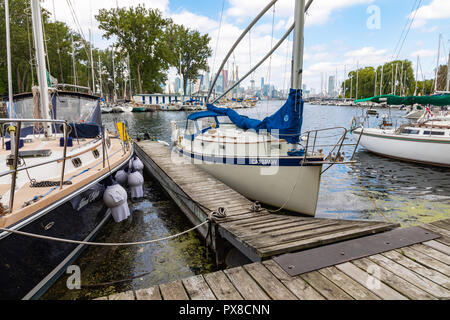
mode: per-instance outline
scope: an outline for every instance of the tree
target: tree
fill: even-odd
[[[374,67],[367,67],[352,71],[349,72],[348,77],[342,85],[343,90],[345,86],[345,98],[357,98],[366,98],[380,94],[380,85],[382,85],[381,94],[413,95],[415,88],[415,83],[414,72],[412,68],[412,63],[408,60],[396,60],[377,67],[376,72]],[[357,71],[358,73],[358,96],[356,93]]]
[[[64,22],[50,22],[50,13],[43,8],[42,15],[47,56],[47,69],[51,75],[57,78],[59,83],[63,83],[74,84],[74,78],[72,65],[71,44],[71,39],[73,36],[75,47],[75,55],[78,83],[85,86],[89,84],[89,78],[90,68],[88,52],[90,44],[83,39],[78,33],[72,30]],[[13,93],[30,92],[32,86],[37,84],[34,45],[30,4],[30,0],[13,0],[9,1],[12,67],[13,87]],[[5,28],[4,3],[2,2],[0,8],[0,94],[5,95],[7,90],[6,41]]]
[[[212,39],[207,35],[202,35],[197,31],[191,30],[181,25],[172,25],[168,31],[168,40],[172,53],[171,58],[171,64],[176,68],[178,73],[182,76],[183,82],[183,91],[186,96],[187,92],[187,85],[189,81],[194,81],[200,75],[200,71],[209,71],[208,64],[208,59],[212,53],[209,43]]]
[[[160,84],[164,83],[167,79],[167,72],[170,65],[169,61],[170,51],[166,40],[166,29],[172,23],[171,19],[164,19],[159,10],[148,9],[140,5],[136,7],[124,8],[114,8],[110,10],[101,9],[96,17],[100,24],[100,29],[105,31],[103,37],[107,39],[116,38],[115,47],[121,57],[126,57],[128,53],[130,57],[131,72],[132,77],[136,76],[138,89],[139,93],[148,92],[161,92]]]
[[[447,70],[448,70],[448,66],[446,65],[440,65],[438,70],[437,87],[437,91],[444,91],[446,90],[447,78],[448,73]]]

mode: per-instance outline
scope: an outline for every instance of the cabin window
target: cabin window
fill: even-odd
[[[80,167],[82,164],[82,163],[81,159],[77,157],[78,158],[73,158],[72,161],[73,166],[76,168]]]
[[[99,158],[100,156],[100,154],[98,150],[97,149],[93,149],[95,150],[92,150],[93,155],[95,159]]]
[[[403,129],[402,132],[404,134],[419,134],[419,130],[409,129]]]
[[[442,136],[446,133],[442,131],[424,131],[423,134],[426,135],[435,135]]]

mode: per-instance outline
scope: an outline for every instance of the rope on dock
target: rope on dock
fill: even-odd
[[[375,201],[370,195],[368,191],[365,187],[360,176],[359,175],[353,163],[351,163],[352,168],[354,171],[359,180],[360,183],[367,196],[372,202],[379,213],[390,223],[392,223],[392,221],[391,221],[385,216],[381,210],[377,205]]]

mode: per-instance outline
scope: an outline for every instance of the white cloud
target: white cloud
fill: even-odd
[[[98,23],[94,16],[98,14],[99,10],[103,8],[108,9],[116,8],[116,2],[119,7],[136,7],[139,5],[143,5],[147,8],[159,9],[164,14],[168,13],[169,0],[117,0],[117,2],[112,0],[70,0],[80,25],[85,37],[89,38],[89,30],[92,25],[92,36],[94,40],[94,44],[99,47],[104,48],[108,46],[108,42],[102,39],[102,33],[98,28]],[[42,7],[48,10],[52,15],[53,20],[53,13],[55,12],[57,20],[65,22],[72,28],[78,31],[68,3],[62,0],[44,0],[42,3]]]
[[[418,10],[411,13],[409,16],[411,18],[415,16],[415,20],[412,26],[413,28],[417,28],[425,26],[426,22],[429,20],[450,18],[450,0],[434,0],[428,5],[421,6]]]
[[[368,4],[373,2],[376,0],[322,0],[313,2],[308,12],[306,20],[306,25],[323,25],[328,21],[333,11],[361,4]],[[240,0],[229,0],[231,6],[226,12],[228,16],[241,18],[244,17],[255,17],[270,1],[252,0],[248,0],[244,1]],[[275,5],[275,16],[281,18],[291,17],[293,13],[295,5],[294,1],[290,0],[279,0]],[[271,8],[266,14],[271,16],[273,11]]]
[[[411,58],[415,58],[418,56],[422,58],[425,57],[433,57],[437,55],[436,52],[437,51],[425,49],[420,49],[422,50],[418,50],[411,53],[410,56]]]

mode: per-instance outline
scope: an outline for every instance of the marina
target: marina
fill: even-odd
[[[403,3],[347,3],[338,5],[318,0],[221,1],[179,4],[173,1],[133,3],[102,3],[89,0],[89,7],[80,7],[79,1],[6,0],[0,6],[0,37],[1,49],[0,78],[0,300],[237,300],[450,300],[450,51],[447,27],[440,22],[428,31],[439,36],[435,54],[435,41],[420,32],[431,18],[422,12],[445,11],[441,0],[414,1],[412,10]],[[387,36],[404,24],[399,40]],[[360,12],[366,29],[348,25],[362,23],[353,17]],[[180,315],[196,314],[182,308],[169,310]],[[259,313],[264,306],[255,303],[253,312]]]

